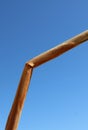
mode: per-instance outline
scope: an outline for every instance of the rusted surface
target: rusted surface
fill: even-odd
[[[28,89],[28,88],[30,81],[33,69],[33,68],[37,67],[42,64],[54,58],[55,58],[60,55],[76,46],[88,40],[88,30],[84,32],[61,44],[51,49],[36,57],[27,62],[25,65],[22,75],[18,88],[13,104],[8,118],[5,130],[17,130],[18,124],[22,110],[26,96]]]
[[[12,108],[9,115],[6,126],[5,130],[16,130],[17,128],[21,113],[24,103],[28,89],[29,83],[31,78],[32,72],[32,67],[30,67],[27,63],[24,68],[20,82],[18,88],[15,98],[13,103]]]
[[[83,42],[87,41],[88,39],[88,30],[76,36],[71,39],[70,39],[67,41],[66,41],[63,43],[47,51],[43,53],[38,56],[35,57],[29,61],[27,63],[33,67],[37,67],[42,64],[43,64],[48,61],[57,57],[58,56],[59,56],[69,50],[75,47]]]

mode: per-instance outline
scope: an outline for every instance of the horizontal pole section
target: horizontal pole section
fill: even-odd
[[[61,44],[60,44],[57,46],[43,53],[38,56],[35,57],[26,63],[33,67],[37,67],[42,64],[52,59],[57,57],[58,56],[71,49],[84,42],[88,40],[88,30],[72,38],[67,41],[66,41]]]

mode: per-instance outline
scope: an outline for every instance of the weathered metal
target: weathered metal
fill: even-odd
[[[32,74],[33,68],[37,67],[42,64],[52,59],[57,57],[58,56],[59,56],[69,50],[84,42],[88,40],[88,30],[86,31],[67,41],[66,41],[63,43],[49,50],[34,58],[27,62],[25,65],[21,78],[17,91],[12,107],[8,118],[5,130],[17,130],[18,125],[22,110],[26,96],[28,89],[28,88]]]
[[[16,130],[18,126],[18,124],[22,110],[26,96],[28,89],[28,88],[30,81],[32,73],[33,68],[31,67],[27,64],[26,64],[23,71],[21,79],[19,84],[15,98],[10,112],[7,122],[5,130]]]
[[[88,30],[76,36],[71,39],[69,39],[69,40],[64,42],[61,44],[60,44],[57,46],[39,55],[35,57],[29,61],[27,63],[31,65],[32,67],[36,67],[50,60],[55,58],[60,55],[69,50],[86,41],[88,40]]]

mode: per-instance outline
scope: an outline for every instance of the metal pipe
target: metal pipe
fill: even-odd
[[[7,121],[5,130],[16,130],[18,126],[18,124],[22,110],[27,93],[28,89],[28,88],[32,74],[33,68],[37,67],[42,64],[52,59],[57,57],[58,56],[71,49],[74,47],[75,47],[83,42],[87,41],[88,39],[88,30],[80,34],[65,42],[51,49],[36,57],[27,62],[25,65],[21,78],[17,91],[12,107]]]
[[[26,64],[23,71],[20,82],[18,87],[14,101],[12,107],[7,121],[5,130],[17,130],[18,124],[21,114],[25,99],[27,94],[28,88],[30,81],[32,73],[32,67],[31,67],[27,64]]]
[[[27,62],[30,66],[35,67],[37,67],[42,64],[52,59],[53,59],[67,51],[75,47],[83,42],[87,41],[88,39],[88,30],[76,36],[71,39],[70,39],[67,41],[66,41],[63,43],[47,51],[43,53],[38,56],[34,57],[34,58]]]

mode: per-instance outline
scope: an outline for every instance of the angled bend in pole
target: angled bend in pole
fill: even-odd
[[[24,68],[20,82],[18,88],[13,104],[8,118],[5,130],[17,130],[18,124],[22,110],[26,96],[27,92],[31,77],[33,68],[34,68],[52,59],[53,59],[58,56],[69,50],[78,45],[88,40],[88,30],[84,32],[61,44],[51,49],[36,57],[27,62]]]

